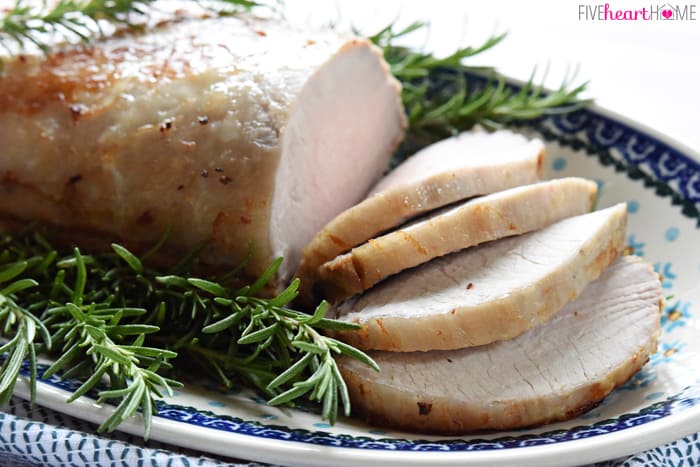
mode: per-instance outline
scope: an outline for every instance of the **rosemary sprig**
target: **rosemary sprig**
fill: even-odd
[[[8,52],[13,53],[6,43],[10,40],[14,41],[20,49],[26,48],[27,44],[32,44],[47,54],[50,49],[50,40],[54,35],[67,40],[78,39],[84,42],[90,41],[94,37],[103,33],[99,20],[104,19],[117,24],[133,24],[134,16],[144,16],[146,5],[155,0],[90,0],[86,1],[70,0],[60,0],[50,9],[40,6],[27,6],[24,1],[18,0],[12,9],[7,12],[0,20],[0,43]]]
[[[28,265],[27,261],[18,261],[6,265],[0,272],[0,284],[11,282],[0,290],[0,322],[2,326],[0,336],[12,336],[4,345],[0,346],[0,355],[6,355],[0,371],[0,405],[5,404],[9,399],[12,393],[23,363],[25,359],[29,359],[31,395],[33,400],[36,389],[36,344],[37,332],[41,337],[46,348],[51,347],[51,338],[45,324],[25,308],[16,303],[16,295],[24,290],[39,285],[35,280],[25,278],[12,281],[26,269]]]
[[[222,383],[229,388],[234,378],[256,387],[270,398],[270,405],[288,404],[308,394],[310,399],[323,402],[322,417],[335,423],[340,400],[347,416],[350,412],[350,404],[345,383],[336,364],[334,356],[344,354],[378,369],[376,363],[363,352],[320,333],[324,329],[344,330],[357,329],[355,325],[324,318],[329,305],[323,301],[312,316],[292,309],[288,305],[298,295],[299,279],[293,281],[284,291],[272,298],[262,298],[257,296],[275,274],[282,260],[277,260],[252,284],[233,291],[215,280],[177,275],[160,275],[143,267],[139,259],[122,247],[115,247],[115,251],[133,271],[139,274],[141,283],[151,290],[152,300],[160,308],[151,321],[161,325],[167,309],[170,334],[162,337],[170,348],[184,354],[184,358],[195,356],[202,357]]]
[[[99,391],[98,403],[115,399],[120,401],[111,416],[101,424],[98,431],[107,430],[112,431],[122,422],[141,410],[145,423],[144,438],[148,438],[151,427],[152,413],[156,411],[155,398],[173,394],[172,388],[183,386],[180,382],[160,376],[157,372],[162,368],[170,368],[169,361],[178,355],[168,350],[144,346],[145,336],[159,331],[159,327],[140,324],[123,324],[123,319],[128,322],[145,314],[147,310],[139,308],[112,307],[113,295],[100,303],[86,301],[87,271],[84,258],[79,250],[75,248],[73,260],[62,264],[75,266],[75,281],[70,302],[46,309],[42,317],[45,323],[50,325],[56,346],[62,345],[60,357],[41,376],[46,378],[62,370],[66,374],[81,374],[87,369],[89,376],[67,401],[71,402],[95,388],[105,376],[109,378],[109,389]],[[123,344],[132,337],[136,336],[133,342]]]
[[[156,400],[181,384],[169,374],[178,374],[173,368],[198,370],[230,387],[237,383],[256,387],[275,405],[292,404],[301,398],[322,402],[322,417],[335,422],[341,402],[346,415],[351,411],[347,389],[334,357],[344,354],[377,368],[375,363],[361,351],[321,334],[322,329],[350,329],[356,326],[324,318],[328,305],[322,302],[312,316],[288,307],[297,294],[298,280],[272,299],[259,296],[282,262],[278,260],[253,284],[235,290],[228,286],[232,274],[199,278],[191,272],[196,268],[196,255],[191,255],[169,272],[153,269],[121,245],[112,245],[112,252],[84,255],[77,249],[69,252],[58,251],[34,227],[15,237],[5,236],[0,258],[8,264],[0,273],[0,282],[14,280],[0,295],[7,298],[0,313],[6,324],[1,333],[8,341],[3,350],[13,350],[0,370],[0,398],[10,396],[23,360],[28,357],[32,374],[36,373],[33,329],[41,329],[46,349],[50,348],[58,357],[41,377],[48,377],[60,371],[64,377],[83,378],[84,382],[70,398],[69,402],[90,391],[97,391],[98,401],[115,401],[116,409],[99,429],[113,430],[122,422],[140,411],[145,421],[145,437],[149,433],[153,414],[157,411]],[[20,327],[12,325],[10,314],[22,318]]]
[[[148,17],[151,6],[156,0],[59,0],[50,8],[46,8],[46,3],[27,5],[23,0],[17,0],[14,6],[0,18],[0,46],[11,55],[17,53],[8,45],[13,41],[20,51],[27,49],[27,45],[32,45],[45,53],[50,53],[51,44],[77,40],[86,43],[105,35],[101,21],[105,20],[111,23],[136,28],[141,27],[139,21]],[[260,4],[251,0],[223,0],[203,1],[195,0],[204,8],[216,14],[234,14],[244,10],[248,10]],[[4,63],[0,59],[0,72]]]
[[[495,35],[491,37],[478,47],[469,46],[457,49],[451,54],[443,58],[439,58],[429,53],[414,50],[396,45],[396,40],[429,26],[426,22],[417,21],[398,31],[394,31],[394,24],[390,24],[367,38],[372,42],[383,49],[385,58],[389,64],[392,74],[402,81],[408,81],[418,78],[428,78],[431,72],[439,68],[452,67],[461,67],[464,59],[474,56],[491,48],[498,44],[506,37],[506,33]]]
[[[343,354],[359,360],[378,370],[376,363],[364,353],[350,346],[320,333],[321,329],[345,330],[358,328],[352,324],[326,319],[327,303],[323,301],[311,315],[290,309],[287,305],[298,295],[299,279],[294,280],[289,287],[272,299],[262,299],[254,296],[274,274],[282,262],[278,260],[251,286],[246,286],[232,294],[215,282],[169,276],[156,279],[175,287],[195,286],[208,296],[203,301],[209,313],[204,321],[214,321],[200,328],[202,335],[188,350],[197,352],[220,349],[220,354],[208,352],[209,360],[224,383],[229,384],[228,374],[241,374],[262,391],[272,397],[268,404],[275,405],[286,404],[307,394],[311,400],[322,401],[322,416],[333,424],[337,418],[338,398],[342,402],[346,416],[350,414],[350,403],[346,385],[340,373],[334,357]],[[271,365],[267,368],[262,367],[266,363]]]
[[[414,148],[422,146],[480,124],[489,128],[497,128],[512,122],[533,119],[549,114],[570,112],[587,103],[579,98],[587,83],[574,85],[575,75],[566,77],[558,89],[546,92],[543,87],[534,84],[534,73],[530,80],[518,89],[507,84],[506,79],[490,68],[465,66],[463,61],[493,47],[503,41],[506,34],[493,35],[479,46],[459,48],[446,57],[438,58],[431,54],[396,45],[398,39],[426,27],[426,23],[416,22],[396,32],[391,24],[368,38],[381,48],[394,76],[401,81],[403,87],[402,98],[408,117],[411,131],[404,147]],[[470,72],[482,75],[485,79],[469,79],[464,72]]]

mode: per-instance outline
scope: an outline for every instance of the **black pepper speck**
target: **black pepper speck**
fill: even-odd
[[[69,177],[68,182],[69,185],[74,185],[80,181],[81,181],[83,177],[82,174],[77,174]]]
[[[71,116],[74,122],[77,122],[81,117],[82,116],[85,109],[82,105],[78,104],[75,104],[70,106],[70,108]]]
[[[432,408],[432,403],[422,402],[417,402],[418,408],[418,414],[421,415],[428,415],[430,412]]]
[[[172,129],[173,125],[172,121],[171,120],[167,120],[163,122],[160,127],[160,132],[163,133],[164,133]]]

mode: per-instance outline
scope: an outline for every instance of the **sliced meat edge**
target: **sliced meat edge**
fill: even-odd
[[[398,226],[415,217],[461,200],[539,181],[542,170],[544,154],[544,144],[539,140],[529,140],[522,136],[505,130],[494,133],[478,132],[467,132],[431,145],[420,151],[392,171],[378,183],[367,198],[338,215],[321,229],[304,249],[301,262],[295,276],[301,279],[300,302],[309,305],[315,302],[314,286],[318,276],[318,267],[339,255],[387,230]]]
[[[337,332],[338,338],[363,349],[402,351],[448,350],[480,345],[512,338],[547,320],[567,303],[571,301],[615,259],[624,246],[627,215],[625,203],[607,209],[562,220],[539,231],[487,243],[439,258],[391,277],[363,294],[349,299],[334,309],[334,316],[338,319],[359,324],[361,330]]]
[[[590,284],[577,300],[567,305],[551,321],[512,340],[464,350],[406,353],[370,352],[382,371],[375,372],[357,361],[346,359],[340,361],[341,372],[348,385],[353,408],[372,424],[422,433],[461,434],[478,430],[520,428],[573,418],[595,406],[615,388],[621,385],[640,369],[656,349],[663,297],[658,275],[637,257],[621,257],[596,281]]]
[[[335,303],[368,289],[385,278],[444,255],[483,243],[540,229],[560,220],[591,211],[597,191],[597,183],[574,177],[542,182],[513,188],[473,199],[453,208],[433,214],[422,220],[369,241],[322,265],[319,271],[319,288],[323,290],[325,299]]]

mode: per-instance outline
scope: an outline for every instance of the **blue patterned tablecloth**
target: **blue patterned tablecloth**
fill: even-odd
[[[242,460],[217,458],[197,452],[153,441],[145,443],[140,438],[122,433],[114,433],[106,436],[95,434],[96,425],[32,404],[19,398],[13,398],[0,412],[0,467],[67,466],[149,466],[254,467],[263,465]],[[700,466],[700,432],[684,439],[629,457],[598,463],[595,467],[683,467]]]

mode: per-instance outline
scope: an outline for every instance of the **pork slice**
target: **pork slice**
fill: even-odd
[[[0,190],[0,214],[27,220],[41,220],[70,230],[94,232],[134,246],[150,246],[169,228],[169,248],[182,254],[206,242],[201,260],[212,265],[236,265],[246,258],[250,241],[253,253],[245,271],[257,277],[275,257],[285,256],[279,277],[283,283],[297,267],[302,249],[319,229],[340,212],[360,201],[388,166],[392,152],[402,137],[406,123],[400,98],[400,85],[391,75],[380,50],[367,41],[334,33],[295,28],[287,23],[244,16],[166,21],[143,34],[129,30],[85,47],[66,47],[46,57],[38,54],[3,59],[5,68],[0,78]]]
[[[589,282],[597,278],[623,248],[627,218],[625,203],[610,208],[562,220],[541,230],[488,243],[436,259],[388,279],[363,294],[345,301],[335,309],[335,318],[361,325],[361,330],[339,332],[338,337],[359,348],[398,351],[448,350],[480,345],[515,337],[546,321],[563,306],[577,297]]]
[[[580,178],[565,178],[513,188],[493,194],[473,199],[450,209],[439,211],[405,227],[371,240],[322,265],[319,270],[319,284],[327,299],[335,303],[368,289],[385,278],[443,255],[485,242],[540,229],[565,218],[586,213],[591,210],[597,191],[597,184]]]
[[[365,416],[371,424],[424,433],[459,434],[477,430],[519,428],[573,418],[593,407],[615,388],[623,383],[641,368],[656,348],[663,297],[658,278],[650,266],[635,257],[621,257],[594,282],[590,284],[576,300],[568,304],[547,323],[511,340],[469,349],[410,353],[376,352],[369,353],[380,366],[380,372],[376,372],[348,358],[340,361],[341,371],[348,385],[353,409]]]
[[[542,169],[544,153],[543,143],[538,140],[529,140],[522,136],[508,131],[499,131],[494,133],[478,132],[467,132],[431,145],[418,152],[383,178],[362,202],[341,213],[318,232],[309,245],[304,248],[302,263],[296,274],[301,280],[301,299],[309,303],[314,302],[314,285],[318,276],[318,268],[324,263],[387,230],[397,226],[416,216],[470,197],[492,193],[516,186],[532,183],[538,180]]]

